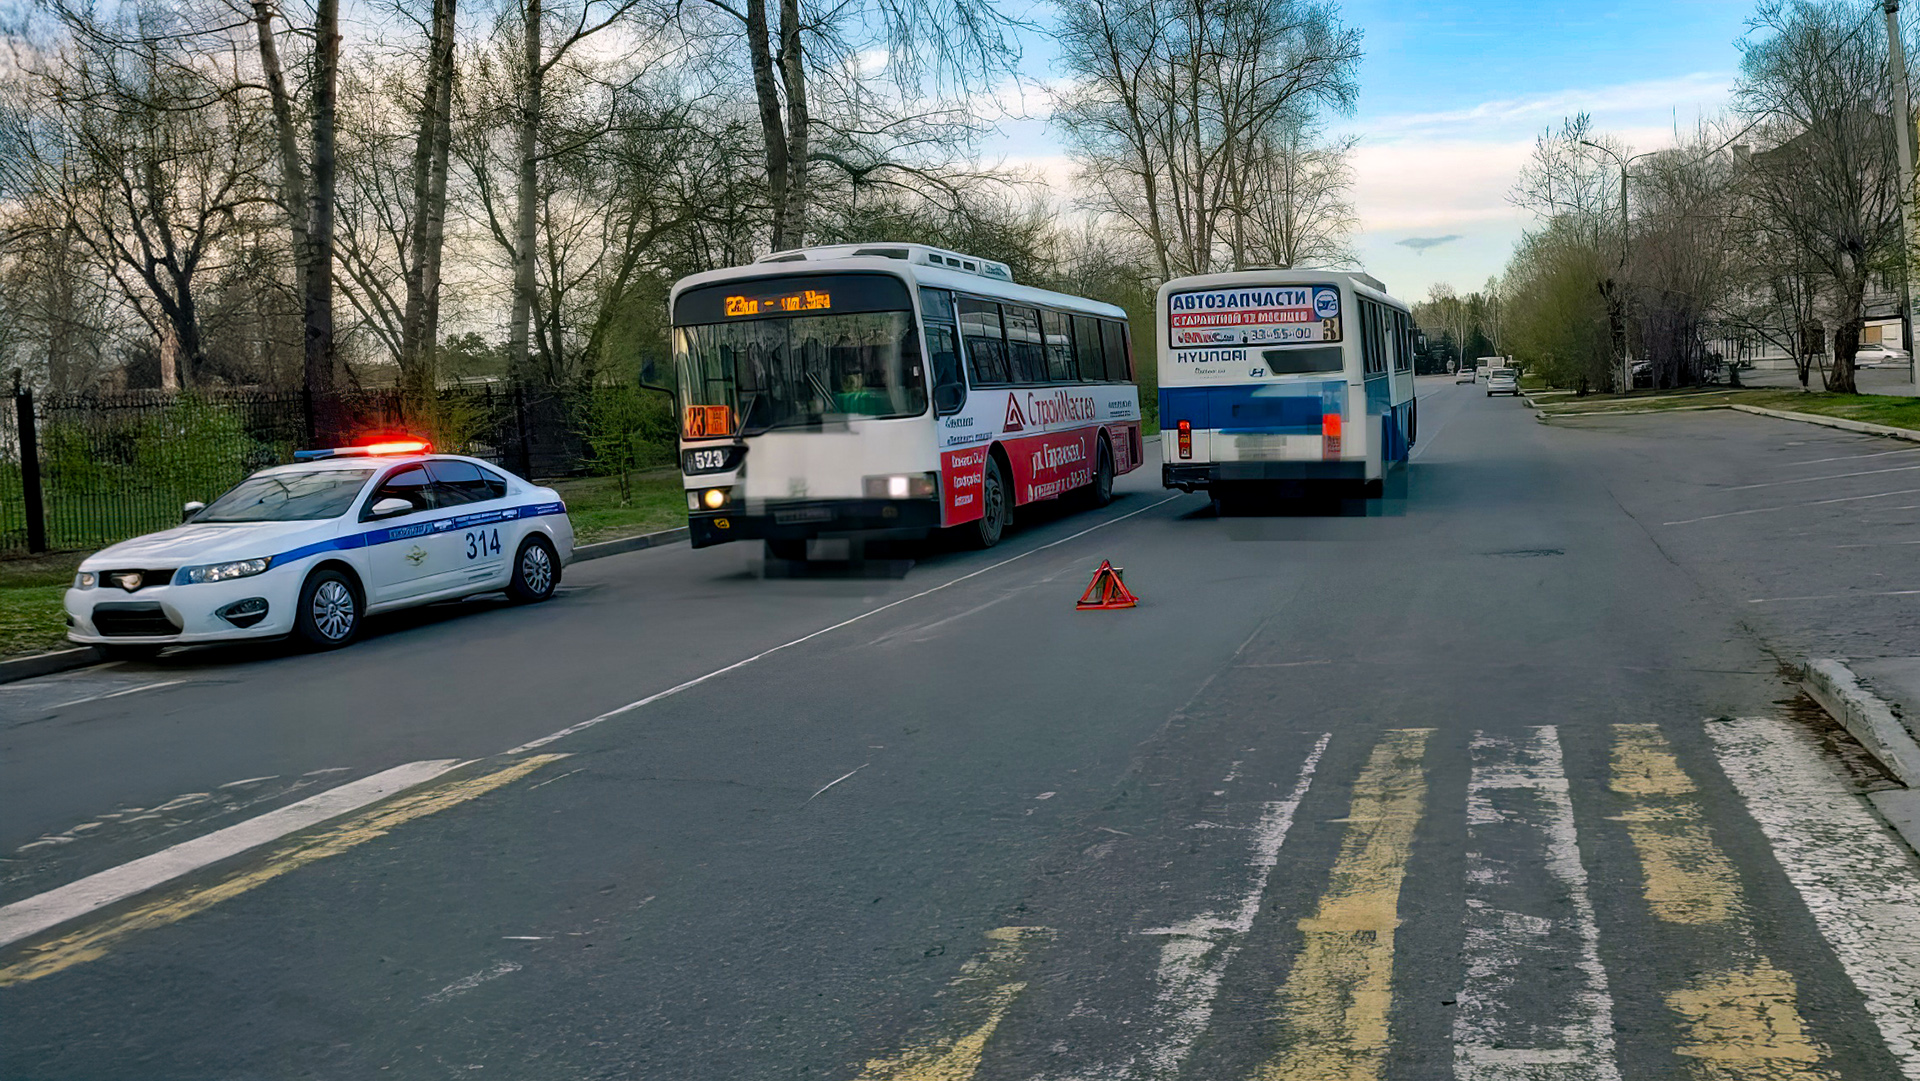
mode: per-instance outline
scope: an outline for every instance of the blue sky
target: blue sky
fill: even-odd
[[[1361,230],[1355,241],[1365,266],[1399,296],[1419,300],[1436,280],[1473,290],[1500,271],[1530,217],[1507,202],[1507,194],[1538,132],[1573,112],[1591,111],[1599,128],[1618,134],[1639,151],[1670,143],[1675,122],[1683,129],[1725,105],[1739,62],[1737,43],[1753,10],[1752,0],[1593,3],[1348,0],[1342,7],[1345,21],[1366,31],[1359,108],[1336,126],[1362,137],[1354,161]],[[987,149],[1064,181],[1072,169],[1042,118],[1045,104],[1037,95],[1026,100],[1035,119],[1007,121]],[[1022,68],[1033,79],[1051,78],[1052,43],[1038,31],[1025,41]],[[1398,241],[1458,237],[1417,251]]]

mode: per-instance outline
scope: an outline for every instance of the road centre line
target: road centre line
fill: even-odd
[[[1730,517],[1838,503],[1870,500],[1910,494],[1920,493],[1920,488],[1916,488],[1866,495],[1835,498],[1792,504],[1742,510],[1698,517],[1691,519],[1663,522],[1662,526],[1677,526]]]
[[[1746,718],[1706,725],[1724,769],[1768,839],[1787,876],[1808,907],[1819,929],[1864,1000],[1890,1051],[1910,1081],[1920,1081],[1920,877],[1911,858],[1841,780],[1805,734],[1774,718]]]
[[[140,692],[172,686],[188,682],[184,678],[141,685],[112,692],[89,696],[56,704],[46,708],[56,710],[81,704],[115,698]]]
[[[1186,493],[1171,495],[1130,512],[1097,524],[1066,537],[1047,543],[919,592],[882,605],[842,621],[764,650],[738,661],[515,747],[503,753],[518,754],[542,747],[627,713],[676,695],[751,664],[775,653],[794,647],[884,612],[985,574],[1043,551],[1065,544],[1183,497]]]
[[[1454,1021],[1454,1075],[1457,1081],[1618,1081],[1611,995],[1599,952],[1599,933],[1582,860],[1557,728],[1541,725],[1519,739],[1476,734],[1470,745],[1472,761],[1467,794],[1466,911],[1463,956],[1465,973]]]
[[[1298,923],[1304,937],[1277,1001],[1283,1049],[1253,1073],[1257,1081],[1303,1081],[1310,1078],[1367,1081],[1383,1077],[1391,1039],[1394,945],[1399,898],[1416,830],[1425,810],[1424,756],[1432,729],[1388,729],[1351,787],[1352,799],[1339,852],[1314,915]]]
[[[30,949],[23,958],[0,969],[0,988],[31,981],[104,956],[114,945],[141,932],[169,926],[298,869],[383,836],[404,823],[451,808],[500,787],[568,755],[548,754],[525,757],[495,772],[403,794],[363,812],[323,832],[285,846],[258,865],[235,872],[218,881],[162,897]]]
[[[1920,589],[1873,592],[1854,592],[1837,594],[1771,598],[1759,598],[1749,599],[1748,603],[1772,603],[1819,600],[1920,595]]]
[[[412,762],[345,784],[228,827],[201,836],[0,908],[0,946],[10,944],[234,855],[355,810],[437,777],[461,764],[457,759]]]
[[[1219,986],[1259,912],[1269,880],[1297,810],[1306,795],[1332,734],[1323,732],[1302,764],[1293,787],[1284,799],[1267,802],[1255,827],[1252,855],[1233,910],[1226,914],[1207,914],[1167,927],[1142,930],[1140,934],[1168,936],[1161,950],[1153,1015],[1141,1029],[1149,1033],[1146,1052],[1115,1069],[1104,1067],[1082,1072],[1088,1077],[1125,1081],[1136,1078],[1175,1079],[1196,1041],[1208,1030]]]
[[[1802,483],[1806,483],[1906,471],[1920,470],[1920,465],[1913,465],[1853,472],[1845,474],[1800,478],[1735,486],[1712,490],[1719,492],[1731,492]]]

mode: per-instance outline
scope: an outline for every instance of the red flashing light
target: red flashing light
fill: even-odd
[[[1180,459],[1192,459],[1192,426],[1190,420],[1182,419],[1177,423],[1178,455]]]
[[[432,448],[429,442],[418,440],[395,441],[366,444],[359,448],[369,455],[390,455],[430,453]]]

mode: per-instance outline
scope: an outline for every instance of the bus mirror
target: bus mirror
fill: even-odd
[[[941,384],[935,386],[933,396],[936,411],[941,414],[948,414],[959,411],[965,400],[965,392],[963,387],[953,384]]]

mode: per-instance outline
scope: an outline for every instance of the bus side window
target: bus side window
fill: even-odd
[[[950,323],[954,321],[952,293],[947,290],[922,287],[919,293],[922,318],[927,322]]]
[[[1104,379],[1104,364],[1101,358],[1101,350],[1097,319],[1077,315],[1072,318],[1074,351],[1080,380],[1097,381]]]
[[[962,296],[958,301],[960,334],[964,341],[972,383],[977,386],[987,384],[1004,384],[1010,381],[999,304]]]
[[[1003,305],[1009,360],[1009,370],[1014,382],[1026,384],[1046,382],[1046,362],[1044,354],[1039,314],[1036,309],[1012,305]]]
[[[937,413],[944,415],[956,412],[963,406],[966,398],[966,386],[963,378],[953,328],[946,326],[930,325],[925,328],[933,375],[933,399]]]
[[[1105,380],[1112,382],[1124,382],[1128,377],[1124,325],[1110,320],[1100,320],[1100,327],[1104,358]]]
[[[1077,369],[1074,358],[1070,323],[1068,317],[1056,311],[1043,310],[1041,314],[1048,379],[1055,382],[1072,381],[1078,378]]]

